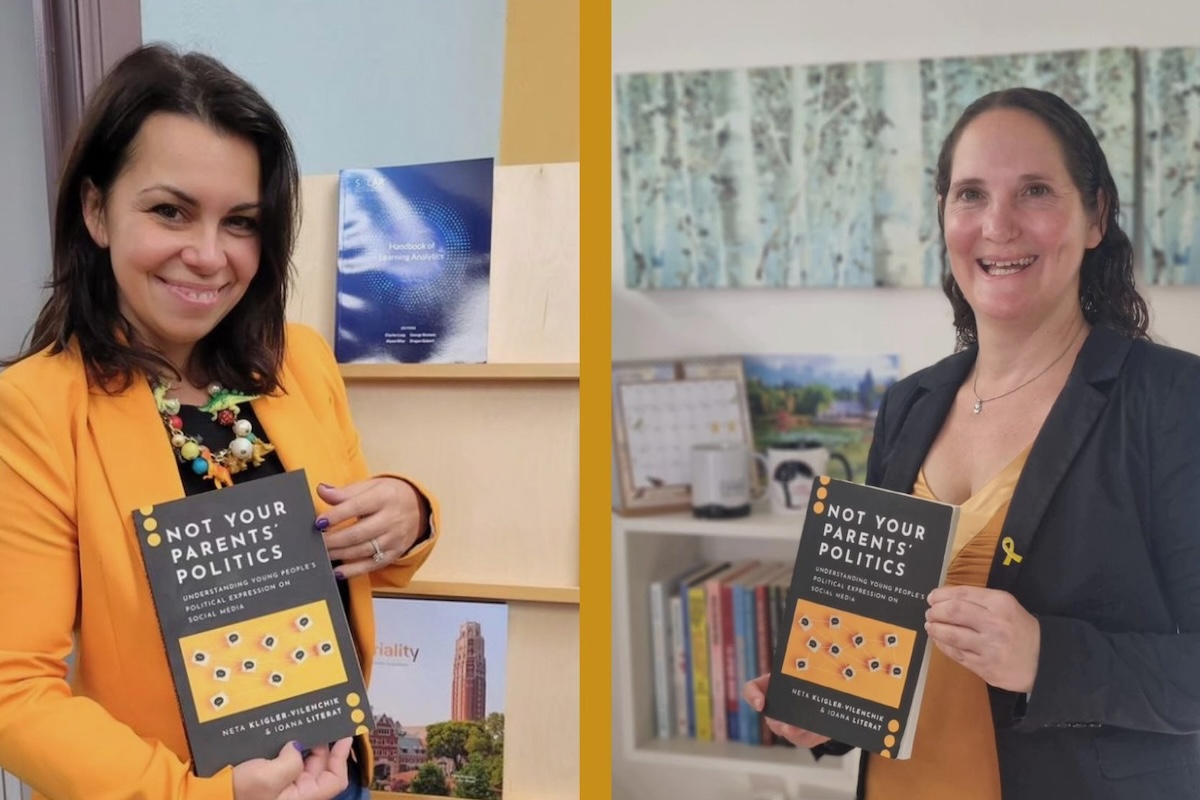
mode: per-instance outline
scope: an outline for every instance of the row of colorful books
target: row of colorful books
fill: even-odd
[[[758,745],[771,745],[775,742],[761,715],[744,701],[742,690],[746,681],[769,672],[792,573],[790,563],[743,561],[698,563],[681,572],[653,581],[649,587],[656,728],[658,738],[688,737],[703,741],[737,741]]]

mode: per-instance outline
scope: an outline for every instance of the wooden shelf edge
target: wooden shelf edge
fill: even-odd
[[[427,381],[578,381],[580,376],[579,362],[547,362],[543,363],[432,364],[339,364],[339,371],[345,381],[400,381],[404,380]]]
[[[734,743],[704,743],[687,740],[656,740],[628,749],[625,754],[628,760],[637,763],[690,768],[699,767],[722,771],[746,772],[801,777],[810,782],[836,787],[846,786],[853,789],[857,772],[857,765],[849,765],[843,761],[823,764],[798,755],[796,751],[781,747],[760,747]]]
[[[381,798],[395,798],[398,800],[446,800],[445,796],[436,796],[421,794],[399,793],[380,790],[371,790],[369,794],[371,800],[378,800]],[[509,794],[504,794],[505,800],[509,800]],[[519,795],[516,800],[521,800]]]
[[[371,800],[379,800],[389,798],[394,798],[397,800],[446,800],[446,796],[436,796],[420,794],[398,793],[380,790],[371,790],[369,793]],[[504,795],[505,800],[509,800],[509,794]],[[520,800],[519,795],[517,800]]]
[[[628,535],[674,535],[722,538],[727,537],[798,542],[804,521],[804,515],[774,514],[766,510],[765,506],[756,505],[753,513],[745,517],[721,520],[696,518],[689,512],[678,512],[658,514],[624,515],[615,512],[611,514],[613,529]]]
[[[579,587],[564,587],[424,581],[413,581],[403,589],[385,587],[375,588],[372,592],[378,597],[423,597],[452,599],[501,600],[512,602],[519,602],[579,605]]]

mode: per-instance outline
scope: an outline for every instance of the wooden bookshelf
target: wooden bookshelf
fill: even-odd
[[[574,382],[579,380],[580,371],[578,362],[546,363],[433,364],[344,364],[339,367],[343,379],[347,381],[485,381]]]

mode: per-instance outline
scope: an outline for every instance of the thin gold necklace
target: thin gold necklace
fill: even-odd
[[[978,395],[977,390],[978,371],[976,368],[972,386],[972,391],[976,399],[973,409],[974,415],[982,412],[984,403],[995,401],[1011,394],[1028,385],[1046,373],[1066,355],[1075,343],[1084,328],[1082,325],[1062,353],[1041,371],[1023,383],[1008,391],[990,398],[984,399]]]

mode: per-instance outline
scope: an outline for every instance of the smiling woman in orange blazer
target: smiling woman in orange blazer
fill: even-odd
[[[253,88],[212,59],[148,46],[120,62],[93,95],[61,181],[56,212],[52,293],[35,326],[29,347],[0,374],[0,763],[50,800],[324,800],[361,797],[371,769],[368,742],[298,743],[271,759],[254,759],[203,779],[190,773],[187,744],[131,516],[133,509],[213,489],[214,464],[231,471],[234,483],[303,467],[310,481],[331,558],[337,567],[360,662],[369,681],[374,645],[372,586],[405,586],[436,544],[437,506],[425,490],[398,476],[369,476],[335,360],[325,341],[311,329],[284,322],[298,193],[297,169],[288,137],[277,115]],[[226,386],[253,398],[236,413],[214,423],[198,407]],[[198,437],[224,448],[199,460],[187,448]],[[235,442],[251,430],[261,443],[254,458]],[[68,681],[68,660],[74,650],[74,673]]]

